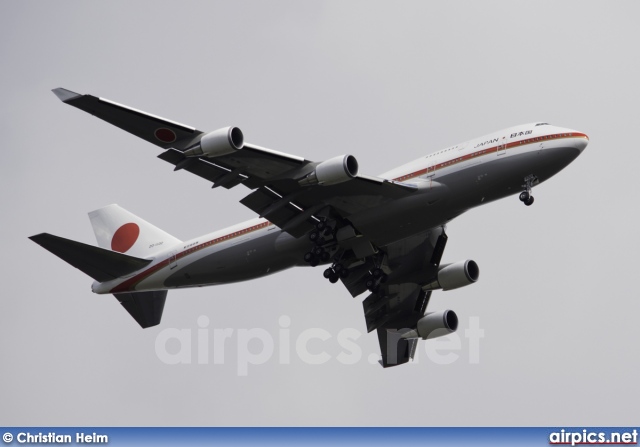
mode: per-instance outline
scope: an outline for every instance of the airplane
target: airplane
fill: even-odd
[[[419,339],[431,339],[456,331],[459,319],[453,310],[426,312],[433,290],[450,290],[473,284],[479,279],[479,265],[471,259],[450,263],[441,263],[447,240],[446,223],[472,208],[516,194],[526,207],[534,203],[532,188],[555,175],[577,158],[589,143],[587,134],[542,122],[507,128],[427,155],[377,176],[360,174],[356,157],[346,154],[318,162],[247,143],[239,127],[229,126],[206,132],[101,98],[59,88],[52,90],[61,101],[93,115],[164,149],[157,157],[173,165],[175,171],[186,171],[213,183],[212,187],[229,189],[242,184],[252,191],[240,201],[260,217],[183,242],[115,204],[88,213],[99,247],[44,233],[29,238],[94,279],[91,289],[96,294],[113,294],[143,329],[160,324],[168,289],[233,283],[258,278],[293,267],[324,265],[323,276],[333,284],[340,280],[354,298],[368,291],[362,305],[368,332],[377,331],[383,367],[395,366],[412,361]]]

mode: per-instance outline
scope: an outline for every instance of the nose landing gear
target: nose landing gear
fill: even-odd
[[[525,184],[521,186],[526,190],[521,192],[519,196],[519,200],[523,202],[527,206],[531,206],[534,202],[534,198],[531,194],[531,192],[533,185],[539,183],[538,178],[534,175],[530,175],[524,178]]]
[[[531,194],[527,191],[523,191],[519,196],[520,201],[522,201],[526,206],[530,206],[534,201],[534,197],[530,195]]]

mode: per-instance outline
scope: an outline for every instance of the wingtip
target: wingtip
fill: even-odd
[[[41,233],[27,237],[29,239],[38,244],[41,245],[41,241],[48,236],[48,233]]]
[[[66,102],[75,98],[82,96],[82,95],[72,91],[62,88],[57,88],[52,90],[52,91],[61,101]]]

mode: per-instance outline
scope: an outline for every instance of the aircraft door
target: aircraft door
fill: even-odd
[[[436,165],[434,164],[430,166],[427,169],[426,177],[431,179],[434,177],[435,173],[435,169]]]
[[[430,182],[429,185],[431,188],[431,184],[435,175],[435,169],[436,165],[434,163],[433,165],[428,167],[427,170],[426,177],[429,181]]]
[[[169,263],[170,269],[175,269],[173,268],[177,267],[177,260],[176,253],[177,252],[173,251],[169,254]]]
[[[507,145],[506,142],[506,137],[503,136],[500,140],[498,145],[497,148],[497,155],[500,156],[505,154],[506,152]]]

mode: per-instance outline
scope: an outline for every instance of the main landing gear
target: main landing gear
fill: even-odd
[[[372,267],[364,277],[366,287],[370,292],[375,292],[379,290],[381,283],[387,282],[387,275],[381,267],[383,263],[383,258],[379,254],[355,263],[351,257],[353,253],[347,254],[346,260],[344,250],[339,248],[336,241],[337,223],[333,221],[322,220],[317,222],[314,230],[310,232],[308,236],[313,245],[309,251],[304,255],[305,262],[314,267],[333,259],[332,265],[324,270],[323,276],[332,283],[336,283],[341,279],[346,279],[351,273],[350,269],[367,263]]]
[[[381,284],[387,281],[387,275],[380,267],[374,267],[365,277],[365,285],[368,290],[375,293],[379,290]],[[335,261],[333,265],[324,271],[324,277],[328,279],[331,283],[335,283],[340,279],[345,279],[351,274],[348,268],[338,260]]]
[[[349,275],[349,270],[340,263],[334,263],[333,265],[325,270],[323,274],[325,278],[329,279],[330,283],[335,283],[341,278],[347,278]]]
[[[374,293],[378,291],[381,284],[387,282],[387,276],[381,268],[377,267],[369,272],[369,276],[365,283],[366,288],[370,291]]]
[[[335,256],[333,265],[326,269],[322,275],[332,283],[336,283],[341,278],[345,278],[349,275],[349,271],[340,261],[335,238],[337,231],[337,225],[324,220],[316,222],[315,229],[309,235],[309,239],[314,245],[309,252],[304,255],[304,260],[313,267],[330,260],[332,256]]]
[[[314,267],[321,263],[326,263],[331,257],[332,252],[336,246],[335,241],[335,237],[336,229],[331,226],[325,221],[320,221],[316,223],[316,227],[309,235],[309,239],[314,245],[309,252],[304,255],[305,262]]]
[[[531,191],[534,184],[538,183],[537,177],[533,175],[530,175],[524,178],[526,184],[522,185],[525,191],[521,192],[519,196],[519,200],[523,202],[527,206],[531,206],[534,202],[534,198],[531,194]]]

